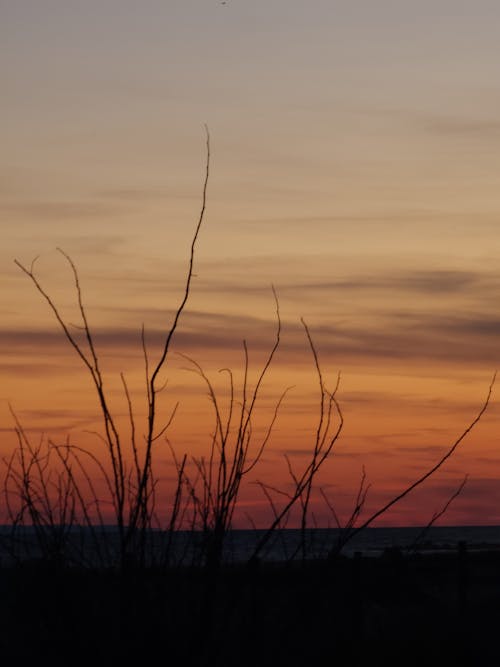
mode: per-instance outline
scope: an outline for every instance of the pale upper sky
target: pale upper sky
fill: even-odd
[[[25,389],[34,373],[43,384],[44,352],[58,345],[58,335],[45,308],[11,260],[40,257],[40,271],[63,304],[73,303],[65,267],[53,250],[61,245],[79,265],[93,322],[102,329],[103,348],[126,359],[136,344],[135,333],[144,321],[153,340],[177,302],[190,239],[199,208],[205,156],[203,123],[210,127],[212,156],[206,223],[201,234],[192,300],[179,339],[180,348],[217,367],[245,335],[257,351],[266,347],[274,313],[270,284],[276,284],[289,336],[281,374],[309,363],[300,332],[299,316],[307,318],[330,370],[343,369],[346,397],[359,420],[364,401],[407,396],[407,438],[413,438],[424,400],[446,403],[450,433],[473,413],[500,358],[500,186],[500,5],[497,1],[281,0],[173,0],[133,2],[128,0],[0,0],[0,77],[2,96],[0,171],[0,277],[2,401],[12,400],[22,412]],[[371,448],[369,426],[352,436],[361,452]],[[37,359],[37,372],[26,372],[26,358]],[[390,404],[381,422],[391,428]]]

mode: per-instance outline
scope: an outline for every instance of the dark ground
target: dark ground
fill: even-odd
[[[54,662],[70,664],[86,659],[94,663],[115,665],[125,661],[147,664],[151,659],[166,665],[255,666],[334,666],[441,665],[500,666],[500,552],[452,553],[403,556],[396,550],[378,558],[340,558],[333,562],[313,562],[225,568],[211,577],[201,570],[185,569],[166,572],[133,570],[123,573],[57,568],[41,562],[0,569],[0,656],[20,664],[47,656]]]

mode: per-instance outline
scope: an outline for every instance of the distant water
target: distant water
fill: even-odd
[[[360,551],[365,556],[379,556],[387,549],[396,547],[405,550],[413,550],[425,552],[444,552],[457,549],[459,542],[465,541],[470,550],[500,549],[500,526],[458,526],[454,527],[432,527],[428,529],[416,527],[388,528],[367,528],[350,538],[342,549],[342,555],[351,556]],[[288,529],[276,532],[269,544],[263,551],[262,556],[264,560],[286,560],[299,553],[301,538],[301,530]],[[324,558],[335,549],[342,536],[337,529],[315,529],[307,531],[306,544],[306,553],[308,558]],[[226,560],[244,561],[250,556],[261,531],[232,531],[227,540]]]
[[[459,542],[466,541],[469,550],[500,549],[500,526],[457,526],[453,527],[433,527],[426,529],[415,527],[389,528],[367,528],[348,540],[342,550],[343,555],[350,556],[357,552],[369,557],[379,556],[389,548],[427,552],[444,552],[456,550]],[[262,560],[274,562],[301,558],[303,553],[309,559],[326,558],[337,546],[342,535],[338,529],[311,529],[306,531],[304,542],[299,529],[276,530],[260,554]],[[116,527],[106,526],[98,528],[97,541],[86,528],[70,528],[64,541],[64,552],[71,561],[91,565],[105,562],[112,563],[118,552],[118,533]],[[152,555],[155,562],[160,562],[167,545],[170,545],[170,562],[187,564],[197,562],[202,551],[203,537],[202,533],[179,531],[170,538],[164,533],[155,530],[148,535],[148,553]],[[13,538],[10,526],[0,526],[0,562],[4,564],[17,560],[38,559],[44,555],[33,527],[18,527]],[[228,533],[224,546],[223,560],[227,563],[241,563],[250,559],[259,540],[266,531],[260,530],[233,530]],[[50,541],[51,534],[47,533]]]

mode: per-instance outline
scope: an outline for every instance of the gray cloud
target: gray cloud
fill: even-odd
[[[4,362],[0,361],[0,372],[10,376],[23,377],[29,377],[46,376],[50,373],[59,375],[66,374],[72,374],[74,369],[66,364],[58,363],[41,362],[38,360],[34,361],[30,360],[25,362]]]
[[[110,200],[118,202],[136,203],[151,202],[160,200],[200,200],[200,193],[196,190],[192,188],[183,190],[185,192],[180,191],[178,186],[175,188],[166,186],[150,187],[122,186],[121,187],[98,191],[95,196],[99,200]]]
[[[449,448],[450,444],[449,443],[441,445],[430,445],[408,446],[397,448],[400,453],[402,454],[406,453],[420,455],[427,458],[429,457],[433,457],[437,460],[443,455],[444,455]]]
[[[17,220],[21,217],[40,220],[38,221],[71,221],[76,219],[99,218],[117,213],[119,209],[117,205],[113,205],[97,201],[73,201],[69,202],[57,201],[41,201],[28,201],[6,202],[0,203],[0,214],[7,216],[14,216]]]
[[[331,257],[325,255],[305,263],[294,256],[227,259],[216,262],[198,261],[192,290],[199,294],[206,294],[240,296],[246,294],[257,296],[268,296],[271,313],[273,306],[271,285],[274,281],[279,297],[289,300],[322,299],[346,296],[351,299],[355,293],[370,295],[375,292],[416,296],[428,297],[434,295],[438,298],[455,294],[484,299],[486,295],[500,292],[500,273],[446,269],[377,271],[373,273],[353,274],[341,268],[337,273],[340,277],[302,280],[286,278],[297,274],[297,267],[302,267],[303,274],[332,275]],[[133,263],[126,275],[95,274],[93,279],[105,282],[123,282],[130,293],[147,290],[148,294],[182,290],[185,282],[186,261],[169,262],[169,272],[164,279],[137,268],[137,263]],[[70,244],[86,253],[113,253],[117,248],[126,244],[126,239],[118,235],[106,235],[99,237],[92,235],[76,235],[57,242],[63,248]],[[249,284],[249,272],[259,280]],[[261,275],[272,275],[273,279],[260,280]],[[164,265],[157,262],[155,266],[156,273]],[[125,257],[124,252],[120,249],[120,256]]]
[[[372,117],[376,115],[382,116],[392,120],[397,123],[402,123],[407,127],[408,123],[417,128],[427,133],[452,138],[469,138],[475,140],[490,140],[500,138],[500,122],[495,114],[498,104],[498,99],[493,99],[492,115],[488,116],[438,113],[415,112],[415,110],[387,108],[373,108],[360,110],[356,112]],[[490,100],[490,108],[492,107]]]
[[[305,285],[291,285],[286,288],[293,290],[308,288],[315,290],[373,290],[410,291],[424,294],[431,293],[437,293],[460,292],[478,282],[480,276],[476,273],[468,271],[431,270],[427,271],[401,272],[389,274],[381,277],[372,276]]]
[[[456,518],[456,523],[464,525],[471,524],[477,524],[490,525],[497,524],[500,520],[500,482],[498,479],[485,477],[470,477],[460,497],[457,501],[453,514]]]
[[[435,270],[388,272],[384,275],[360,276],[328,281],[300,282],[279,286],[279,294],[284,299],[295,296],[301,300],[319,294],[323,301],[331,291],[332,298],[340,292],[350,295],[354,290],[396,290],[424,298],[434,294],[443,301],[439,312],[416,310],[414,298],[409,301],[408,309],[378,309],[366,307],[359,312],[340,316],[336,323],[309,322],[311,333],[321,357],[335,359],[339,365],[355,360],[439,361],[486,365],[493,369],[500,363],[500,316],[489,305],[487,309],[481,299],[485,292],[493,293],[500,288],[500,275],[469,271]],[[176,349],[191,353],[207,350],[220,351],[223,358],[227,351],[240,350],[243,337],[247,338],[253,350],[268,350],[273,340],[275,325],[274,304],[269,286],[242,288],[239,281],[228,279],[195,282],[195,290],[235,296],[246,288],[258,294],[269,291],[269,306],[261,317],[216,312],[190,311],[184,313],[174,341]],[[173,320],[174,310],[118,306],[105,309],[123,322],[130,321],[132,314],[138,326],[108,327],[95,331],[96,342],[107,350],[119,351],[140,345],[140,323],[145,322],[148,343],[154,346],[162,345],[166,331]],[[9,351],[28,347],[49,349],[62,343],[62,334],[56,330],[34,329],[30,331],[0,331],[0,343]],[[283,326],[283,349],[291,355],[294,363],[309,362],[304,331],[299,321],[284,321]],[[442,298],[454,294],[464,297],[477,309],[457,311]],[[119,237],[106,237],[105,246],[110,249],[121,241]],[[143,280],[151,280],[150,288],[162,283],[143,276]],[[89,237],[81,237],[92,246],[95,241]]]
[[[264,321],[257,318],[242,318],[220,314],[190,313],[176,334],[173,343],[176,350],[190,353],[194,351],[218,350],[222,353],[221,364],[227,351],[242,351],[245,332],[250,334],[252,339],[249,343],[250,351],[269,351],[273,343],[275,327]],[[35,358],[44,350],[55,354],[68,344],[63,331],[55,327],[53,329],[7,330],[0,330],[0,345],[7,354],[13,354],[17,351],[31,352]],[[141,328],[116,328],[110,327],[92,330],[95,346],[108,354],[119,355],[127,354],[131,349],[141,350]],[[165,320],[165,328],[152,327],[146,328],[145,337],[149,349],[158,348],[164,344],[166,334],[173,320],[173,311],[161,314],[156,312],[157,317]],[[82,331],[70,327],[71,333],[77,342],[86,350],[85,336]],[[263,328],[270,333],[266,338],[262,337]]]
[[[26,425],[23,420],[26,416],[24,412],[20,412],[18,416],[24,432],[27,434],[34,434],[39,438],[40,434],[48,433],[53,434],[58,434],[66,436],[70,430],[80,430],[94,423],[95,419],[84,417],[78,418],[73,415],[65,417],[58,418],[56,422],[51,420],[50,427],[47,426],[47,420],[46,415],[42,414],[39,422],[31,420],[31,421],[26,420]],[[15,424],[13,420],[11,426],[0,427],[0,432],[5,433],[13,433],[15,428]]]
[[[401,313],[397,315],[382,317],[370,323],[309,326],[315,343],[323,359],[330,358],[344,363],[350,360],[378,360],[437,361],[487,365],[494,369],[500,362],[500,347],[497,340],[500,335],[500,317],[479,314],[450,317],[425,313],[415,314]],[[271,320],[218,313],[199,313],[187,313],[175,337],[175,349],[190,352],[212,350],[221,352],[223,358],[226,351],[241,350],[243,336],[247,339],[252,350],[268,350],[273,341],[275,326]],[[44,329],[0,331],[0,343],[8,353],[29,347],[37,350],[58,348],[63,342],[63,334],[55,328],[51,330]],[[140,345],[140,328],[117,328],[109,327],[94,331],[96,345],[118,353]],[[283,337],[283,350],[293,356],[295,363],[310,362],[303,329],[300,323],[285,322]],[[172,311],[162,314],[154,312],[156,324],[146,329],[146,340],[151,347],[161,345],[172,319]],[[165,319],[165,329],[158,328],[158,319]],[[75,330],[74,335],[83,342],[82,333]]]
[[[498,478],[480,477],[476,477],[472,476],[468,482],[467,487],[469,496],[473,496],[477,500],[481,499],[483,500],[490,501],[494,499],[498,500],[497,506],[500,507],[500,481]]]
[[[320,325],[312,328],[316,344],[324,354],[339,358],[370,358],[377,359],[447,361],[482,364],[486,363],[494,369],[500,361],[500,351],[497,338],[500,333],[500,317],[494,317],[489,314],[475,314],[447,317],[440,314],[424,313],[401,313],[388,314],[379,318],[379,322],[347,326]]]
[[[296,296],[302,300],[306,294],[323,298],[329,294],[333,297],[347,293],[383,291],[392,293],[397,292],[403,293],[443,296],[451,294],[477,294],[483,296],[487,290],[500,290],[500,273],[486,273],[475,271],[436,269],[427,270],[395,271],[347,275],[330,279],[295,281],[284,280],[276,283],[279,296],[288,298]],[[234,281],[234,272],[241,271],[243,261],[233,266],[230,262],[219,264],[218,268],[224,267],[231,275],[226,278],[214,278],[206,277],[211,271],[210,264],[200,263],[200,274],[204,279],[196,282],[196,290],[200,292],[239,294],[249,293],[256,294],[270,293],[270,284],[252,285],[244,284],[242,280]],[[293,274],[294,261],[291,257],[288,261],[281,258],[280,262],[285,261],[286,272]],[[274,263],[273,257],[259,260],[264,261],[270,265]],[[331,268],[325,260],[324,272],[331,273]],[[249,262],[249,268],[257,268],[257,264]],[[316,268],[322,259],[317,258]]]
[[[429,132],[441,135],[445,135],[485,139],[500,138],[500,121],[495,118],[479,118],[451,116],[444,116],[423,117],[422,120],[423,127]]]
[[[58,247],[63,249],[70,245],[78,249],[78,254],[88,254],[97,255],[104,254],[108,256],[116,253],[117,248],[123,246],[128,239],[122,236],[116,235],[80,235],[71,236],[58,236]],[[36,240],[36,236],[34,236],[32,240]]]

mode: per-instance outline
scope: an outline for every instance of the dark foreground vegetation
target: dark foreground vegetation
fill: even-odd
[[[131,660],[145,664],[160,659],[162,664],[187,666],[322,665],[500,665],[500,553],[491,551],[469,553],[463,548],[453,553],[404,555],[395,548],[376,558],[361,557],[282,564],[255,563],[251,566],[225,566],[216,575],[199,568],[105,570],[61,567],[38,561],[0,570],[0,653],[5,660],[25,661],[43,658],[71,663],[83,659],[116,665]]]

